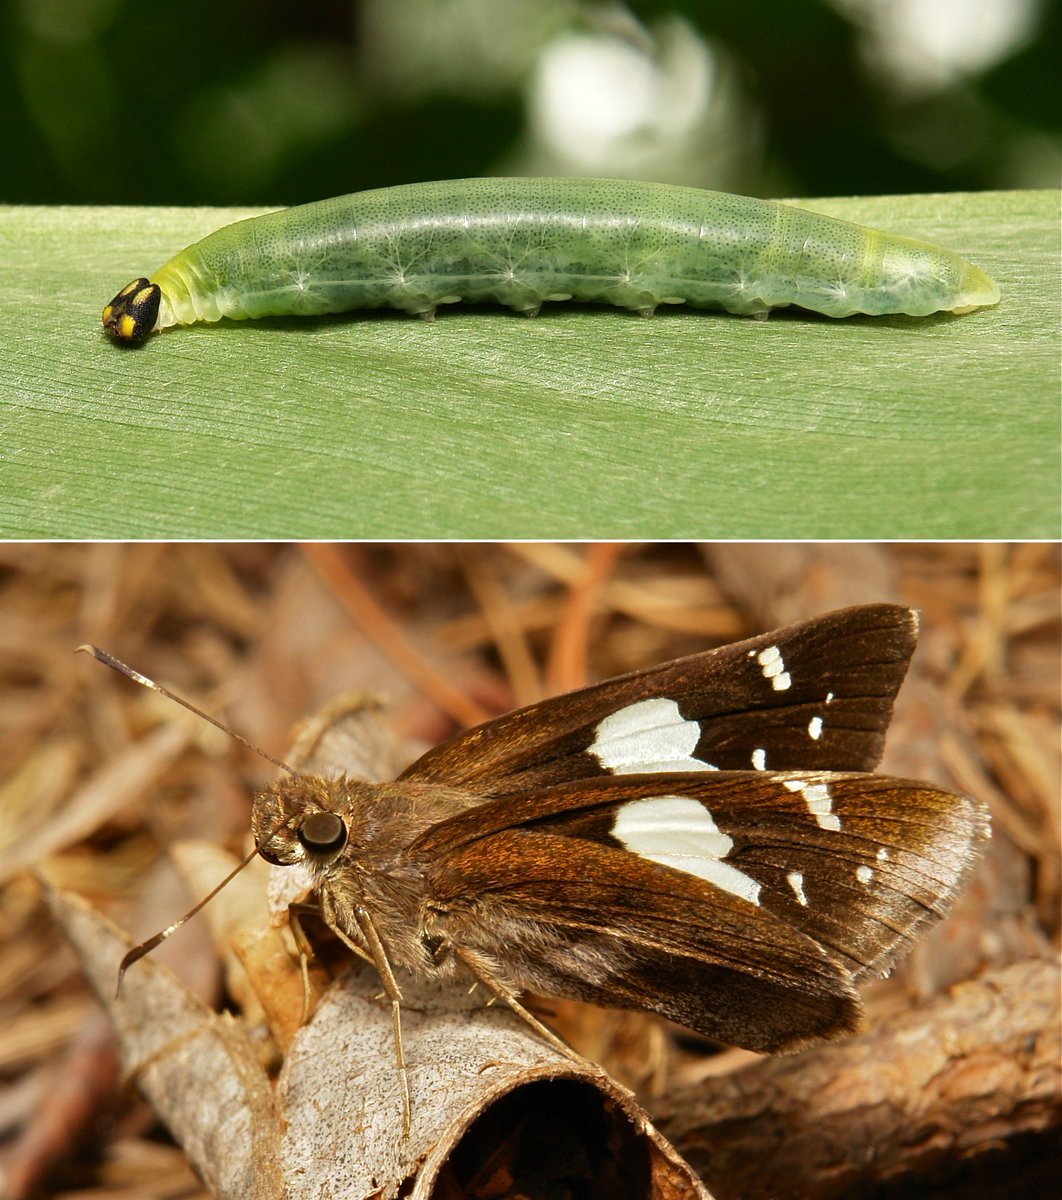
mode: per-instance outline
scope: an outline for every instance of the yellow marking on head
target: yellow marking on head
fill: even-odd
[[[118,342],[133,346],[139,346],[152,331],[157,321],[161,296],[161,289],[143,276],[128,283],[103,310],[103,323],[106,330]]]

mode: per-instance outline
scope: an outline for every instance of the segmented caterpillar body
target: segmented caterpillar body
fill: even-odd
[[[832,317],[902,313],[918,317],[939,311],[963,313],[998,303],[999,289],[984,272],[951,251],[777,202],[657,183],[590,179],[483,178],[415,184],[362,192],[279,211],[227,225],[178,253],[149,279],[134,280],[103,311],[103,324],[117,341],[138,345],[151,331],[193,322],[298,314],[319,314],[388,306],[430,318],[439,305],[461,301],[496,302],[532,316],[547,301],[603,302],[649,315],[660,304],[681,304],[757,316],[791,304]]]

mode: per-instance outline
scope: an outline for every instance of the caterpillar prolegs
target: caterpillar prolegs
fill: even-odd
[[[532,316],[547,301],[603,302],[650,315],[659,304],[681,304],[756,316],[789,304],[826,315],[964,313],[999,302],[999,288],[983,271],[951,251],[773,201],[657,183],[600,179],[479,178],[396,186],[324,200],[229,224],[179,252],[152,276],[129,283],[103,310],[103,326],[120,343],[140,345],[152,331],[203,321],[331,313],[388,306],[431,319],[437,306],[461,301],[498,303]]]

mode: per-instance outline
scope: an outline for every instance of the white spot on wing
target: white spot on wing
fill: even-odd
[[[864,885],[869,884],[873,876],[873,870],[865,865],[861,865],[855,870],[856,878]]]
[[[806,907],[808,902],[803,886],[803,875],[799,872],[792,872],[787,874],[786,878],[799,904]]]
[[[797,780],[791,779],[782,781],[788,790],[801,793],[809,811],[821,829],[833,831],[838,831],[841,827],[840,819],[832,810],[832,797],[827,783],[817,783],[812,780]]]
[[[715,766],[693,757],[701,732],[698,721],[683,719],[676,701],[665,698],[653,698],[632,704],[604,718],[597,726],[594,741],[588,748],[604,768],[618,774],[717,770]]]
[[[879,862],[883,862],[889,860],[890,857],[888,849],[884,847],[880,847],[877,852],[876,856]]]
[[[785,670],[781,652],[777,646],[771,646],[759,652],[756,658],[764,678],[770,681],[774,690],[778,691],[787,690],[791,685],[791,677]]]
[[[812,740],[817,740],[820,738],[823,726],[823,722],[821,717],[816,715],[811,718],[808,727],[808,733]]]
[[[752,755],[752,763],[755,770],[762,771],[766,769],[766,752],[764,748],[758,748],[753,750]]]
[[[733,839],[719,830],[710,813],[699,801],[686,797],[666,795],[639,799],[622,805],[616,815],[612,834],[630,851],[642,857],[698,877],[715,886],[755,905],[759,904],[760,883],[723,860],[733,847]]]

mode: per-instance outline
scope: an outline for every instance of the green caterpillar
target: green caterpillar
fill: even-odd
[[[999,288],[981,270],[948,250],[775,202],[656,183],[589,179],[482,178],[397,186],[325,200],[230,224],[178,253],[149,279],[140,278],[126,286],[103,311],[103,326],[120,343],[140,345],[152,331],[199,321],[316,314],[389,306],[431,319],[438,305],[461,301],[496,302],[533,316],[545,301],[603,302],[650,315],[658,304],[682,304],[762,317],[772,308],[794,305],[833,317],[898,313],[920,316],[943,310],[961,314],[999,302]]]

